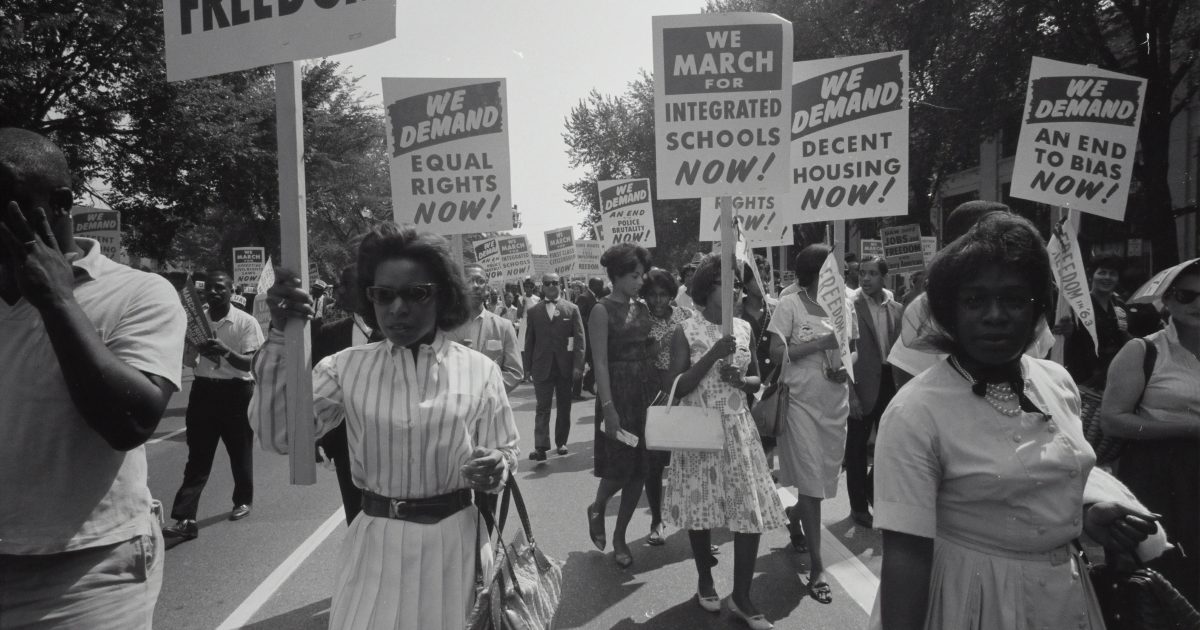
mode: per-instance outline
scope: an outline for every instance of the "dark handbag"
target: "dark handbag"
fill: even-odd
[[[487,525],[493,551],[492,565],[486,575],[480,573],[477,578],[475,603],[467,618],[466,630],[541,630],[551,628],[561,597],[562,563],[548,557],[538,548],[533,536],[527,510],[515,479],[510,475],[501,498],[498,521],[484,504],[480,506],[480,513]],[[515,504],[522,527],[507,544],[502,537],[510,503]]]
[[[1107,565],[1092,565],[1080,547],[1080,553],[1086,567],[1099,603],[1107,630],[1200,630],[1200,615],[1169,581],[1158,572],[1145,566],[1138,560],[1136,570],[1126,572]]]
[[[770,382],[763,391],[761,398],[754,405],[751,412],[760,436],[772,438],[778,437],[785,426],[789,402],[790,390],[789,386],[781,380],[781,366],[772,371]]]

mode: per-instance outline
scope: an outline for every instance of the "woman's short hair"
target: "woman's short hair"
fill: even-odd
[[[809,286],[817,277],[821,268],[831,251],[829,246],[819,243],[814,243],[804,248],[795,256],[793,270],[796,276],[796,280],[799,286]]]
[[[601,257],[600,264],[605,267],[610,280],[614,280],[618,277],[633,272],[639,264],[647,271],[650,267],[650,255],[647,249],[632,243],[620,243],[607,249]]]
[[[462,273],[452,259],[447,241],[436,234],[418,231],[410,226],[400,226],[390,223],[381,223],[364,236],[359,246],[356,263],[358,278],[355,294],[361,309],[360,314],[371,328],[378,328],[378,323],[373,306],[366,296],[366,288],[374,285],[377,267],[388,260],[405,259],[421,265],[429,274],[437,285],[437,327],[443,331],[454,329],[469,319],[465,285]]]
[[[721,256],[717,254],[707,254],[698,264],[695,272],[691,279],[688,292],[698,309],[703,308],[716,286],[720,282],[721,270]],[[735,278],[741,279],[741,265],[734,264]]]
[[[983,269],[994,266],[1015,273],[1029,289],[1034,299],[1032,313],[1034,323],[1045,316],[1053,298],[1053,282],[1050,261],[1045,245],[1036,228],[1026,219],[1017,215],[1002,212],[986,215],[965,234],[937,253],[929,266],[926,281],[926,293],[931,314],[946,336],[933,342],[941,349],[952,353],[960,349],[956,340],[957,322],[957,302],[961,287]],[[1032,325],[1026,347],[1036,339],[1036,325]],[[969,269],[974,273],[963,273]]]
[[[678,293],[678,284],[673,275],[661,268],[652,268],[646,275],[645,280],[641,288],[640,293],[642,298],[648,297],[651,292],[658,288],[664,290],[668,296],[673,298]]]

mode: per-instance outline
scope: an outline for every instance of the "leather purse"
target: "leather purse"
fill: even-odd
[[[754,405],[751,412],[760,436],[773,438],[779,436],[785,426],[789,404],[790,388],[781,378],[782,365],[774,369],[769,379],[770,384],[766,386],[760,399]]]
[[[1163,575],[1137,561],[1138,567],[1132,571],[1122,571],[1106,565],[1093,565],[1079,547],[1080,552],[1099,602],[1107,630],[1200,630],[1200,615]]]
[[[482,501],[478,501],[481,515],[491,533],[492,563],[486,575],[479,571],[477,578],[475,603],[467,618],[466,630],[546,630],[551,629],[561,596],[562,563],[545,555],[535,543],[527,510],[515,478],[510,475],[500,500],[498,521]],[[510,503],[515,504],[522,526],[508,543],[503,540],[503,533]]]
[[[666,406],[652,406],[648,408],[644,435],[646,448],[654,450],[690,450],[716,452],[723,450],[725,440],[724,429],[720,410],[701,406],[676,405],[676,391],[681,374],[674,380]]]

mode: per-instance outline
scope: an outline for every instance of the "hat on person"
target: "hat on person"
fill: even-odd
[[[329,285],[322,280],[318,279],[312,284],[313,288],[317,288],[324,289],[328,288]]]

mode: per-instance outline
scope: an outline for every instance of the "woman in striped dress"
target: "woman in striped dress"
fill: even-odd
[[[484,355],[447,339],[445,333],[467,319],[464,281],[441,237],[387,224],[377,227],[362,240],[357,259],[360,301],[366,323],[384,333],[386,341],[351,347],[322,360],[313,370],[313,409],[317,436],[345,421],[354,483],[363,490],[363,513],[353,521],[343,542],[329,625],[336,630],[462,628],[472,604],[480,533],[470,491],[495,491],[516,467],[518,434],[498,367]],[[282,329],[288,317],[304,317],[311,313],[311,298],[296,287],[295,274],[279,272],[277,284],[271,290],[272,332],[254,362],[258,383],[250,413],[265,448],[284,454],[288,450],[287,417]]]

